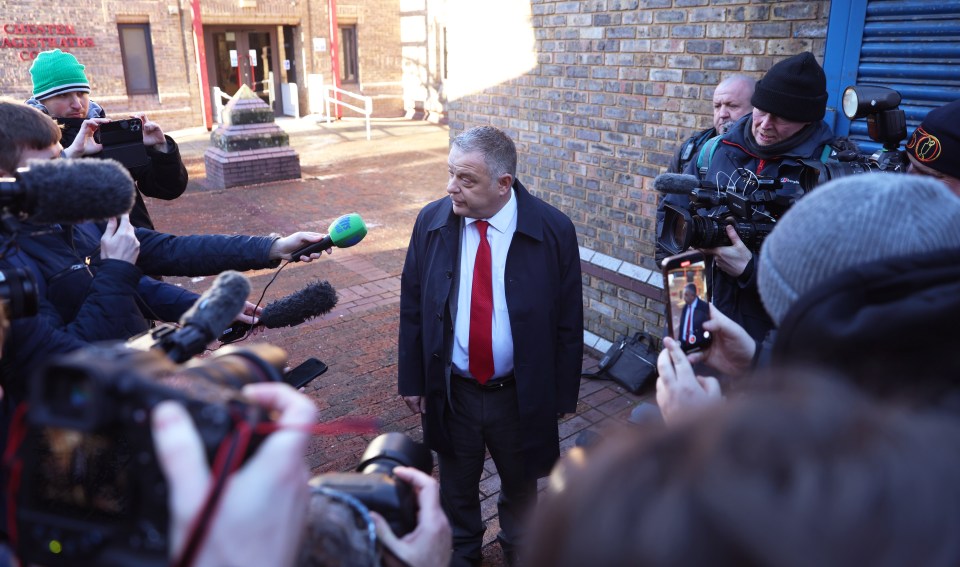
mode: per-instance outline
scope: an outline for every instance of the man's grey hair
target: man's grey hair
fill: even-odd
[[[498,128],[490,126],[482,126],[469,129],[456,137],[452,142],[452,146],[465,153],[478,152],[482,154],[489,173],[492,178],[496,179],[507,173],[516,180],[517,151],[514,143],[511,138]]]

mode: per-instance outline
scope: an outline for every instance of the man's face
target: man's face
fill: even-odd
[[[770,146],[787,140],[792,137],[805,127],[809,123],[791,121],[755,108],[754,107],[752,117],[752,133],[759,146]]]
[[[956,195],[960,198],[960,179],[944,174],[917,161],[913,156],[908,154],[909,162],[907,173],[932,177],[942,182]]]
[[[512,176],[504,175],[498,179],[492,178],[481,153],[477,152],[464,153],[455,147],[450,150],[448,161],[448,178],[447,192],[453,204],[454,213],[463,217],[479,219],[489,218],[501,209],[507,200],[506,196],[512,184]]]
[[[696,297],[695,291],[689,288],[685,288],[683,295],[684,302],[689,305],[693,302]]]
[[[55,118],[86,118],[89,105],[89,94],[82,92],[69,92],[43,99],[41,102],[47,109],[50,115]]]
[[[736,80],[729,83],[722,84],[715,90],[713,98],[713,125],[718,133],[725,133],[729,125],[748,113],[752,108],[750,104],[751,89],[745,81]]]

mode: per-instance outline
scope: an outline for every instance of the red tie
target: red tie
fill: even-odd
[[[475,261],[472,288],[470,316],[469,353],[469,371],[480,384],[485,384],[494,373],[494,365],[492,345],[492,323],[493,299],[491,273],[491,249],[486,237],[488,221],[477,221],[473,224],[477,227],[480,238]]]

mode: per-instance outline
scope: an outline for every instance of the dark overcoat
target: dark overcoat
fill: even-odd
[[[507,255],[504,278],[506,297],[514,347],[514,369],[520,414],[527,433],[523,440],[529,476],[545,476],[559,456],[557,413],[572,413],[576,409],[583,350],[583,308],[579,252],[574,225],[566,215],[529,193],[518,180],[513,185],[517,202],[517,227]],[[443,419],[451,410],[448,396],[458,289],[461,218],[454,214],[449,197],[428,204],[417,216],[401,277],[401,313],[398,356],[398,379],[400,395],[426,397],[426,411],[422,418],[425,442],[437,452],[449,452],[451,445]]]

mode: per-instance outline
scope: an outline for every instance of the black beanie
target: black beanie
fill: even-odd
[[[930,111],[913,134],[906,147],[909,154],[922,164],[954,178],[960,179],[960,99]]]
[[[750,103],[759,110],[796,122],[814,122],[824,119],[827,100],[825,73],[811,52],[804,52],[779,62],[772,66],[757,83]]]

